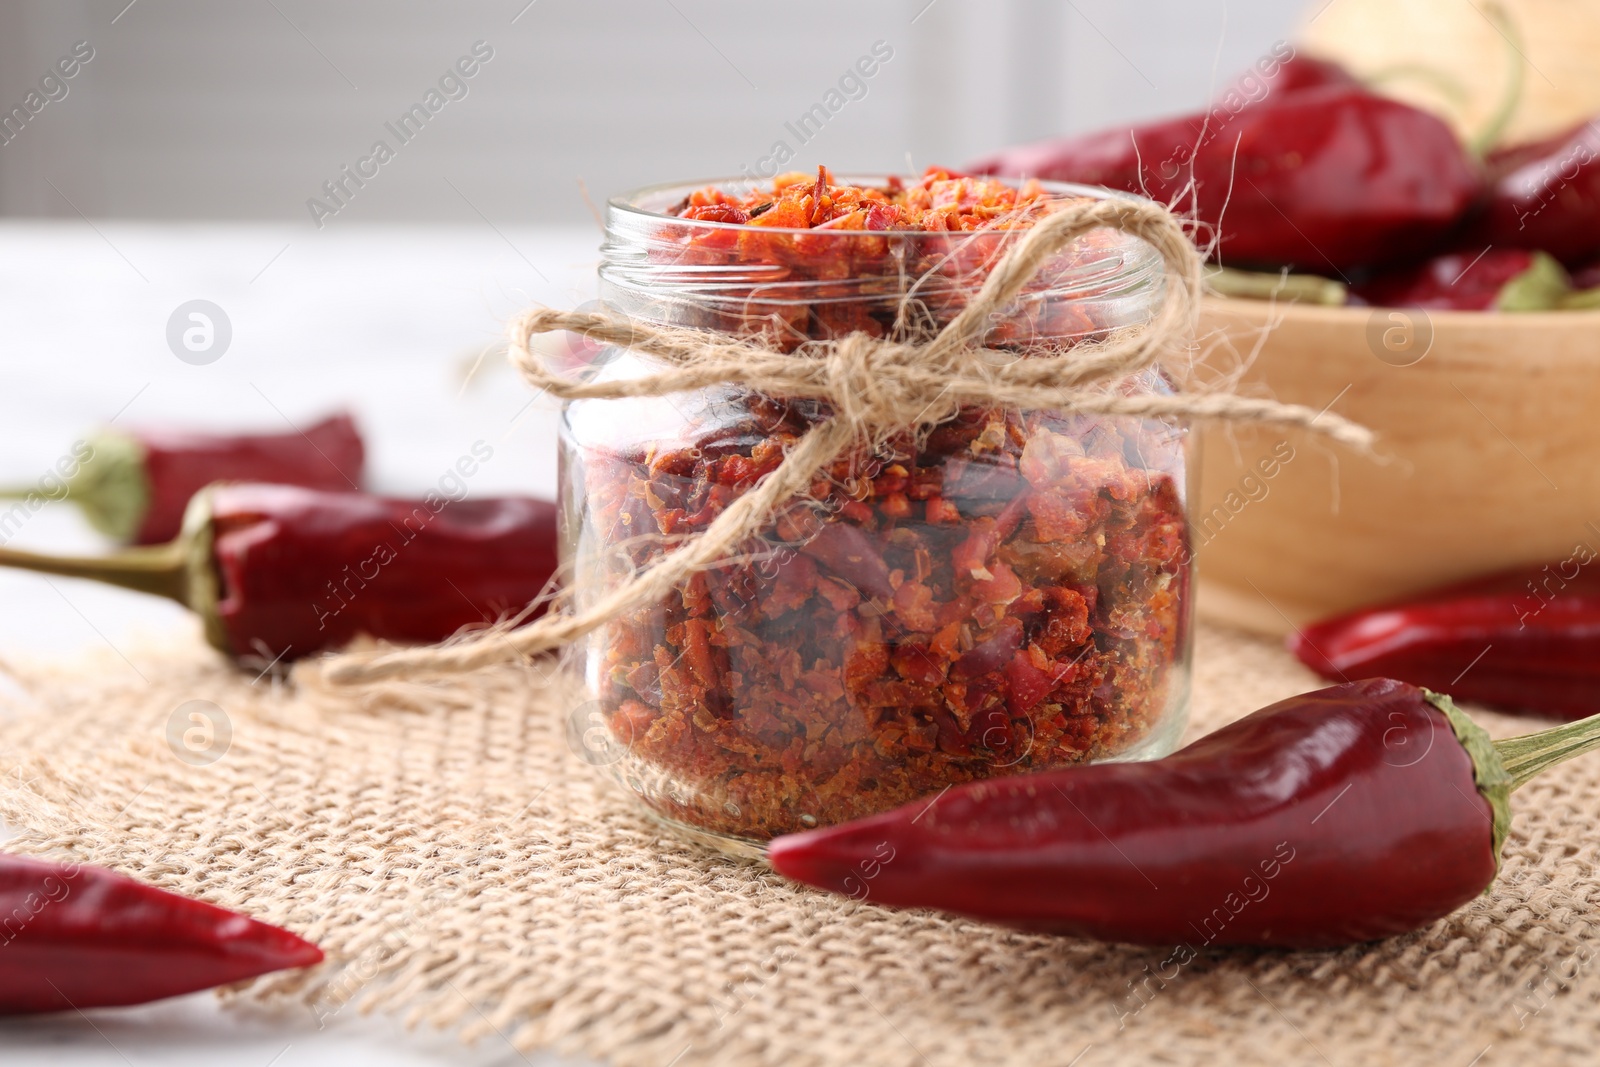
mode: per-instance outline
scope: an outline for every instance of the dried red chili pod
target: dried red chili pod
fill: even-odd
[[[1501,148],[1486,156],[1490,192],[1473,234],[1484,243],[1497,246],[1542,250],[1573,267],[1594,259],[1600,252],[1600,117],[1538,142]]]
[[[280,970],[312,966],[324,960],[320,949],[290,932],[205,903],[166,892],[104,869],[0,854],[0,956],[0,1014],[11,1015],[139,1004],[244,980]]]
[[[191,503],[182,536],[165,546],[129,549],[101,558],[57,557],[0,548],[0,565],[93,579],[176,600],[200,614],[208,641],[223,652],[241,659],[290,660],[346,644],[358,634],[399,642],[434,642],[504,613],[517,612],[538,600],[557,568],[557,517],[553,503],[522,497],[453,501],[436,494],[417,502],[275,485],[225,484],[205,488]]]
[[[1307,666],[1328,678],[1382,674],[1415,684],[1450,689],[1457,697],[1506,710],[1569,720],[1600,713],[1600,575],[1587,565],[1596,557],[1582,545],[1571,558],[1539,567],[1523,568],[1422,594],[1405,602],[1364,609],[1312,625],[1290,637],[1289,648]]]
[[[365,456],[362,438],[351,416],[340,412],[301,431],[255,434],[217,434],[173,428],[104,429],[75,450],[75,471],[67,481],[64,496],[78,505],[91,524],[115,541],[140,545],[160,544],[178,536],[188,502],[201,488],[218,481],[266,482],[331,490],[359,489]],[[0,493],[0,497],[24,499],[41,493],[34,487]]]
[[[1518,312],[1556,309],[1571,290],[1571,281],[1559,263],[1546,253],[1513,248],[1492,248],[1479,252],[1454,252],[1437,256],[1416,267],[1382,273],[1350,288],[1351,303],[1370,306]]]
[[[1193,212],[1207,227],[1202,239],[1217,238],[1219,256],[1233,266],[1290,267],[1325,273],[1380,266],[1414,257],[1443,238],[1477,200],[1482,186],[1479,166],[1442,121],[1427,112],[1353,86],[1328,86],[1275,96],[1220,117],[1213,111],[1007,149],[970,167],[978,172],[1085,183],[1145,194]]]
[[[1361,86],[1363,81],[1333,59],[1322,59],[1302,53],[1292,53],[1289,58],[1261,74],[1261,82],[1270,93],[1303,93],[1307,90],[1321,90],[1330,86]],[[1234,84],[1241,90],[1248,90],[1250,75],[1246,75]]]
[[[1443,916],[1485,891],[1494,878],[1509,819],[1509,793],[1548,767],[1600,746],[1600,717],[1497,743],[1442,695],[1390,679],[1368,679],[1290,698],[1247,716],[1156,762],[1099,765],[968,784],[884,814],[774,840],[767,855],[778,872],[803,882],[893,906],[938,908],[1013,926],[1110,941],[1173,946],[1246,945],[1300,948],[1331,947],[1407,933]]]
[[[1289,45],[1281,43],[1276,50],[1254,70],[1246,71],[1218,98],[1226,103],[1230,94],[1253,101],[1272,95],[1285,94],[1332,86],[1359,87],[1363,83],[1340,63],[1290,51],[1286,58],[1278,58]]]

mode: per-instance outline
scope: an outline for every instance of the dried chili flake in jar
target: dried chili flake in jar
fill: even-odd
[[[737,554],[656,603],[597,630],[582,651],[586,676],[613,740],[614,772],[659,815],[724,841],[748,842],[887,809],[960,782],[1090,761],[1161,754],[1176,740],[1186,703],[1189,584],[1184,428],[1163,420],[970,407],[935,426],[844,455]],[[614,310],[659,322],[711,328],[792,350],[848,332],[926,340],[965,305],[1020,232],[1085,190],[1031,183],[1019,186],[932,169],[919,180],[840,180],[824,170],[781,176],[768,185],[649,190],[611,202],[601,296]],[[830,412],[824,405],[722,387],[669,397],[569,404],[562,438],[567,547],[579,609],[705,527],[781,462],[785,449]],[[1146,320],[1162,293],[1155,251],[1121,234],[1094,232],[1057,255],[989,335],[988,346],[1024,360],[1033,349],[1067,347]],[[597,373],[622,377],[652,365],[643,354],[613,351]],[[1167,390],[1153,371],[1120,386],[1130,392]]]

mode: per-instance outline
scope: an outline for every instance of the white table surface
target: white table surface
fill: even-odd
[[[506,317],[532,302],[572,305],[593,296],[599,229],[349,227],[334,220],[325,228],[220,225],[183,227],[100,222],[0,224],[0,484],[32,484],[96,424],[184,423],[227,428],[300,426],[341,405],[353,409],[368,439],[370,480],[378,491],[420,496],[476,441],[488,441],[495,455],[472,481],[472,494],[555,492],[554,404],[537,401],[496,356],[464,384],[472,353],[497,340]],[[0,1022],[0,1064],[78,1067],[206,1064],[221,1067],[569,1063],[547,1056],[522,1057],[503,1039],[491,1038],[470,1051],[443,1034],[407,1034],[394,1022],[346,1013],[321,1028],[306,1009],[220,1004],[208,993],[141,1008]],[[185,611],[167,602],[73,580],[0,572],[0,662],[152,640],[194,640]],[[166,343],[166,323],[176,306],[198,297],[219,304],[232,323],[232,342],[218,361],[199,367],[177,359]],[[16,547],[92,551],[104,546],[70,506],[49,504],[8,541]]]

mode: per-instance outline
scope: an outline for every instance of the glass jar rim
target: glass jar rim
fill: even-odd
[[[654,323],[689,326],[735,334],[752,330],[790,342],[863,330],[889,336],[931,336],[980,289],[986,275],[1030,228],[996,226],[967,230],[787,228],[680,218],[669,210],[707,182],[671,182],[644,187],[609,200],[599,269],[600,299],[614,312]],[[1166,286],[1166,273],[1160,253],[1142,238],[1101,226],[1066,244],[1046,259],[995,329],[1013,344],[1065,341],[1147,321]],[[1041,181],[1043,194],[1052,202],[1143,198],[1098,187]],[[742,177],[709,183],[733,192],[762,188],[765,183]],[[833,182],[884,186],[888,175],[834,175]]]
[[[813,238],[836,236],[862,238],[893,236],[897,241],[921,236],[940,239],[988,233],[1012,233],[1016,231],[989,230],[945,231],[909,229],[870,230],[753,226],[749,224],[684,218],[668,213],[666,209],[702,189],[715,188],[734,193],[752,191],[769,183],[772,179],[753,179],[738,176],[690,181],[663,182],[640,187],[607,199],[607,209],[621,216],[629,216],[712,231],[748,231],[774,235],[803,235]],[[1036,182],[1053,202],[1078,199],[1147,201],[1137,194],[1099,186],[1035,179],[1025,179]],[[893,177],[909,185],[921,179],[884,173],[829,174],[835,186],[883,187]],[[1024,180],[985,175],[979,177],[1018,187]],[[1136,238],[1128,237],[1129,244],[1150,247]],[[646,200],[659,205],[659,209],[646,205]]]
[[[899,269],[904,261],[869,254],[865,260],[889,268],[888,274],[870,271],[826,278],[793,278],[788,264],[763,257],[747,258],[728,242],[755,236],[775,242],[804,242],[805,257],[856,253],[889,242],[890,246],[939,264],[968,243],[986,257],[1025,235],[1027,227],[956,230],[887,229],[879,230],[772,227],[684,218],[667,213],[668,208],[709,185],[737,192],[765,184],[748,178],[654,184],[609,199],[600,269],[603,288],[673,291],[684,297],[745,296],[758,285],[765,303],[854,302],[869,294],[850,290],[852,285],[877,286]],[[1107,227],[1095,230],[1062,249],[1047,275],[1052,298],[1068,298],[1113,289],[1160,288],[1165,274],[1158,251],[1142,239]],[[1134,194],[1072,183],[1039,182],[1052,201],[1142,199]],[[882,186],[890,177],[882,174],[835,175],[835,183]],[[703,258],[680,256],[676,250],[703,242],[718,250]],[[836,238],[854,238],[856,243],[843,243]],[[971,277],[955,284],[973,285]]]

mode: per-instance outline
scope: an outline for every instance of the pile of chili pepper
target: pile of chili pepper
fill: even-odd
[[[628,739],[631,758],[671,776],[680,791],[646,799],[670,817],[719,832],[753,839],[884,809],[954,782],[1107,758],[1150,736],[1168,705],[1183,643],[1188,554],[1176,452],[1182,435],[1162,425],[976,408],[944,423],[919,443],[909,433],[833,464],[809,505],[780,517],[768,536],[778,548],[698,575],[666,603],[632,611],[601,631],[598,697],[613,736]],[[784,449],[816,420],[815,410],[763,397],[718,397],[715,417],[645,451],[586,450],[586,522],[598,530],[672,534],[705,528],[742,491],[778,464]],[[664,551],[659,540],[639,535],[612,564],[622,573],[644,568]]]
[[[180,535],[167,545],[129,548],[102,557],[66,557],[0,547],[0,566],[95,580],[176,600],[200,615],[208,641],[224,653],[249,663],[287,661],[344,645],[359,634],[397,642],[439,642],[466,626],[482,625],[538,605],[557,568],[557,515],[553,503],[521,497],[452,500],[437,493],[416,501],[287,486],[247,484],[212,485],[191,500]]]
[[[759,336],[782,350],[858,332],[880,338],[896,331],[933,331],[955,317],[1021,233],[1073,199],[1044,189],[1038,181],[1011,183],[930,166],[916,181],[890,176],[880,185],[840,184],[825,166],[814,173],[785,172],[766,184],[735,192],[716,185],[696,190],[665,213],[694,225],[662,225],[652,254],[657,266],[719,287],[718,300],[701,299],[674,309],[686,324],[742,336]],[[1095,335],[1108,327],[1085,311],[1092,286],[1085,272],[1119,236],[1099,231],[1080,237],[1070,249],[1048,261],[1030,283],[1015,317],[997,326],[987,343],[1002,348],[1044,341],[1059,343]],[[1074,299],[1051,299],[1048,294],[1067,279]]]
[[[1522,737],[1494,742],[1444,695],[1381,677],[1352,682],[1285,700],[1250,715],[1157,762],[1110,764],[969,784],[877,816],[774,840],[767,853],[774,868],[790,878],[887,906],[937,908],[1020,928],[1119,942],[1172,946],[1192,954],[1205,947],[1231,945],[1325,948],[1399,935],[1443,917],[1487,890],[1495,877],[1510,818],[1509,794],[1545,769],[1600,746],[1600,716]]]
[[[1349,286],[1276,287],[1228,272],[1215,277],[1213,287],[1224,295],[1276,297],[1330,303],[1478,310],[1527,311],[1600,306],[1600,294],[1567,274],[1600,262],[1600,117],[1539,143],[1499,147],[1481,158],[1438,117],[1369,89],[1338,64],[1291,53],[1274,55],[1205,110],[1165,120],[1011,148],[973,163],[973,172],[1103,185],[1151,196],[1196,219],[1196,240],[1229,268],[1333,276]]]
[[[323,960],[321,949],[290,932],[223,909],[148,886],[110,871],[71,863],[48,862],[10,855],[0,857],[0,1015],[53,1012],[139,1004],[232,983],[281,970],[313,966]]]
[[[815,176],[796,171],[779,175],[768,185],[736,194],[711,185],[692,193],[667,213],[679,218],[752,226],[762,230],[906,230],[930,232],[968,232],[997,229],[1025,229],[1053,208],[1039,181],[1027,181],[1019,187],[997,180],[960,175],[941,167],[929,167],[921,179],[910,183],[891,175],[882,187],[837,184],[829,169],[820,165]],[[766,261],[783,248],[764,232],[747,232],[728,239],[743,243],[745,260]],[[816,251],[833,247],[810,241]],[[802,254],[808,246],[803,242],[793,247]]]

